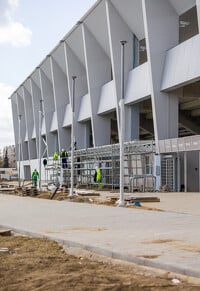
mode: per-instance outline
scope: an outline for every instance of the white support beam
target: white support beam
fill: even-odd
[[[197,14],[198,20],[199,34],[200,32],[200,0],[196,0]]]
[[[86,70],[87,74],[88,88],[89,95],[91,108],[91,121],[93,134],[93,138],[94,146],[98,146],[105,145],[110,143],[110,122],[109,118],[102,116],[97,115],[99,100],[101,93],[102,86],[107,83],[111,80],[111,61],[97,42],[93,35],[90,32],[85,25],[82,25],[85,55]]]
[[[178,136],[178,96],[175,94],[167,94],[160,91],[163,71],[164,64],[167,50],[177,45],[179,40],[179,17],[169,2],[165,0],[142,0],[143,8],[145,32],[147,48],[147,52],[149,69],[151,84],[152,112],[153,112],[155,139],[157,144],[160,139],[172,138]]]
[[[120,121],[119,106],[119,102],[121,97],[120,84],[121,84],[120,79],[120,74],[121,70],[120,63],[120,41],[127,41],[126,48],[124,64],[124,86],[126,89],[129,71],[133,68],[132,66],[133,62],[130,60],[133,60],[133,35],[128,26],[121,17],[114,6],[112,5],[111,1],[106,0],[106,8],[108,28],[109,37],[109,41],[111,60],[112,66],[113,78],[115,85],[115,91],[116,109],[118,128],[118,133],[120,133]],[[125,140],[127,139],[126,134],[129,124],[125,124]],[[126,111],[125,114],[126,116]]]
[[[78,122],[79,110],[80,110],[81,102],[81,97],[88,93],[87,80],[87,78],[85,68],[69,46],[68,46],[66,42],[64,43],[65,59],[65,60],[67,76],[69,92],[69,95],[70,105],[72,101],[72,81],[71,83],[72,76],[77,76],[76,85],[76,97],[74,101],[75,110],[74,115],[74,128],[75,140],[77,144],[77,149],[82,149],[87,147],[87,144],[85,130],[85,124]],[[92,109],[88,108],[88,112]],[[71,143],[71,137],[70,140],[69,147]]]

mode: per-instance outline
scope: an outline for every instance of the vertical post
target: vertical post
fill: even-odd
[[[74,178],[74,123],[75,101],[74,102],[75,94],[75,79],[77,78],[76,76],[72,76],[72,98],[71,102],[72,112],[72,116],[71,133],[71,183],[70,196],[73,196],[73,192]]]
[[[187,152],[184,152],[184,192],[187,192]]]
[[[120,108],[120,193],[119,206],[123,207],[124,205],[124,132],[125,128],[124,127],[125,123],[124,108],[124,47],[127,42],[128,41],[120,41],[121,45],[121,99],[119,104]]]
[[[199,168],[198,166],[199,174],[199,193],[200,191],[200,150],[199,153]]]
[[[20,172],[21,168],[21,119],[22,115],[20,113],[18,116],[19,119],[18,120],[19,124],[18,122],[19,130],[18,145],[18,186],[21,187],[21,170]]]
[[[42,114],[43,116],[42,111],[42,101],[44,100],[40,100],[39,116],[39,148],[38,152],[39,150],[38,156],[39,154],[39,186],[38,184],[39,188],[39,191],[41,191],[41,157],[42,159],[41,154],[42,156],[41,152],[42,152],[41,146],[41,142],[42,138],[41,140],[42,130]]]
[[[180,192],[180,183],[181,185],[180,178],[180,156],[178,151],[177,156],[177,192]]]

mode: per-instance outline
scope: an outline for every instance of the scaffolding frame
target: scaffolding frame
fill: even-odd
[[[105,187],[114,190],[119,188],[120,168],[120,148],[119,144],[109,145],[78,150],[74,150],[74,185],[79,185],[79,187],[90,188],[99,186],[97,188]],[[136,175],[142,175],[150,177],[153,173],[154,161],[154,156],[156,149],[154,141],[133,141],[124,143],[124,188],[131,189],[141,189],[142,180],[137,179],[136,183],[134,183],[134,187],[130,187],[132,182],[132,177]],[[71,178],[70,180],[71,172],[71,152],[68,152],[68,168],[62,172],[61,161],[53,161],[53,158],[48,159],[48,165],[45,169],[47,172],[46,176],[48,184],[62,183],[62,176],[64,172],[63,184],[70,188]],[[102,175],[101,183],[94,183],[95,168],[100,167]],[[143,189],[147,188],[154,191],[154,183],[145,178],[145,185],[143,185]]]

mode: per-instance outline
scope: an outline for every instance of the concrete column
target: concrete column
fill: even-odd
[[[86,67],[88,86],[88,91],[90,96],[91,110],[91,120],[94,146],[98,146],[105,145],[110,143],[110,122],[108,118],[103,116],[98,116],[97,113],[102,86],[106,83],[110,81],[111,67],[110,60],[106,54],[100,46],[94,36],[88,30],[85,25],[82,26],[84,45],[85,57]]]
[[[16,149],[16,160],[19,160],[18,155],[18,144],[19,128],[19,121],[17,107],[17,97],[16,92],[15,94],[11,96],[11,101],[12,111],[13,115],[12,113],[13,122],[14,134],[15,132],[14,136]]]
[[[52,56],[51,58],[52,78],[54,97],[55,106],[55,110],[58,128],[58,141],[59,149],[56,150],[61,150],[62,148],[66,148],[67,145],[70,145],[70,130],[66,130],[63,126],[64,114],[65,114],[66,104],[70,104],[69,103],[68,80],[66,75],[61,68],[57,62]],[[63,48],[63,54],[64,52],[64,47],[62,44]]]
[[[51,78],[51,73],[50,58],[48,58],[43,64],[41,68],[39,70],[41,86],[41,90],[43,102],[44,116],[46,130],[47,148],[47,156],[53,156],[53,155],[55,151],[55,138],[53,134],[51,132],[51,127],[53,115],[55,111],[55,107],[53,91],[53,86]]]
[[[179,36],[179,17],[168,0],[142,0],[143,8],[145,32],[146,38],[148,62],[151,87],[152,109],[153,113],[154,129],[156,142],[161,139],[174,138],[178,136],[178,96],[166,93],[160,91],[163,70],[165,62],[166,51],[178,44]]]
[[[21,161],[28,160],[29,158],[28,147],[27,140],[25,143],[27,130],[26,125],[26,115],[24,101],[23,93],[23,89],[21,86],[17,92],[17,96],[18,112],[21,116],[21,134],[20,132],[21,138],[21,148],[22,150]]]
[[[40,100],[42,99],[40,87],[38,86],[39,84],[39,76],[38,71],[36,71],[29,80],[30,84],[32,100],[33,107],[33,111],[34,127],[36,139],[36,144],[37,158],[39,155],[39,118]]]
[[[32,139],[32,136],[34,127],[33,112],[32,97],[30,93],[31,92],[29,79],[24,83],[23,90],[24,100],[27,123],[26,122],[27,132],[28,143],[29,155],[30,159],[34,159],[37,157],[36,152],[36,144],[35,140]]]
[[[85,130],[85,124],[77,121],[78,119],[79,112],[81,103],[81,97],[88,93],[87,80],[87,78],[85,68],[71,49],[65,42],[65,55],[66,67],[68,83],[70,104],[72,100],[72,76],[77,76],[76,83],[74,106],[75,106],[74,121],[74,132],[75,140],[77,144],[77,149],[81,149],[86,148]],[[87,109],[90,110],[90,108]]]
[[[126,87],[128,78],[129,71],[133,68],[133,34],[129,28],[127,24],[126,24],[110,1],[106,1],[106,8],[108,28],[111,60],[113,73],[113,79],[115,84],[116,102],[116,109],[118,125],[118,133],[120,133],[120,124],[119,103],[121,96],[120,79],[121,81],[121,48],[120,41],[127,41],[125,50],[124,71],[124,77],[125,89]],[[125,90],[126,93],[126,88]]]

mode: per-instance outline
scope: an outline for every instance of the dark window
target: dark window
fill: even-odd
[[[198,27],[197,10],[195,5],[194,7],[182,14],[179,18],[179,43],[181,43],[185,41],[198,34],[199,32]]]

